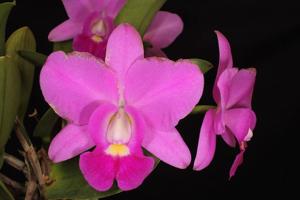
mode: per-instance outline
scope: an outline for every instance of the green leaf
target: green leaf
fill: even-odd
[[[10,192],[6,187],[2,181],[0,179],[0,199],[3,200],[14,200],[14,198],[12,194]]]
[[[21,90],[21,82],[20,71],[15,63],[12,58],[2,56],[0,59],[0,149],[3,149],[8,139],[13,128],[14,124],[19,108],[20,104]]]
[[[56,41],[53,45],[53,50],[56,51],[64,51],[65,53],[69,53],[73,51],[72,45],[72,41],[70,39],[69,41],[57,42]]]
[[[33,84],[34,76],[34,71],[35,69],[33,64],[24,59],[18,55],[18,51],[20,50],[24,50],[35,51],[36,49],[36,42],[33,34],[29,28],[27,27],[22,27],[16,31],[9,37],[7,42],[6,45],[6,55],[13,58],[19,69],[21,74],[22,85],[21,96],[21,102],[20,109],[18,115],[21,121],[22,121],[26,113],[30,97]]]
[[[50,177],[53,181],[50,185],[46,187],[46,195],[47,199],[51,200],[60,199],[84,199],[103,198],[122,192],[115,186],[110,190],[106,192],[99,192],[90,187],[83,177],[79,168],[79,162],[78,158],[74,158],[74,159],[63,162],[59,164],[53,164],[51,168],[51,172]]]
[[[124,23],[128,23],[134,26],[142,36],[143,36],[151,22],[156,13],[163,5],[166,1],[167,0],[128,0],[124,7],[122,9],[119,13],[115,20],[115,23],[118,24]]]
[[[11,9],[15,6],[15,2],[5,2],[0,4],[0,56],[3,56],[5,53],[5,37],[6,27],[7,19],[10,13]]]
[[[42,138],[43,142],[47,144],[50,142],[53,129],[54,129],[54,127],[58,121],[59,120],[59,116],[56,114],[52,108],[49,108],[45,113],[35,128],[34,132],[33,133],[34,136]]]
[[[199,67],[203,74],[210,70],[212,67],[213,69],[213,65],[208,61],[202,59],[194,58],[193,58],[188,60],[192,61],[191,62],[199,66]]]
[[[200,106],[195,106],[192,112],[192,114],[204,113],[210,109],[212,109],[216,108],[216,106],[208,105],[198,105]]]
[[[34,65],[38,66],[39,67],[43,66],[46,61],[47,57],[46,55],[36,52],[30,51],[29,51],[22,50],[18,51],[18,53],[21,57],[30,62]]]

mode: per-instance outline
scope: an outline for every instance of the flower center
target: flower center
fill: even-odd
[[[103,39],[107,33],[107,27],[104,21],[102,20],[98,20],[92,25],[91,30],[92,35],[91,38],[94,42],[99,43],[103,41]]]
[[[108,148],[106,149],[106,153],[111,155],[114,156],[124,156],[129,155],[130,152],[128,147],[127,144],[129,141],[131,137],[132,131],[130,119],[128,115],[126,113],[123,108],[120,108],[118,112],[112,117],[110,123],[108,127],[107,136],[107,140],[110,144]]]

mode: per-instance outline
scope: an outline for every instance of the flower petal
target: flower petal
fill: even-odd
[[[189,149],[180,135],[178,131],[174,128],[170,129],[172,130],[166,131],[162,131],[151,129],[148,130],[145,134],[143,142],[143,147],[160,159],[166,163],[178,168],[183,169],[189,166],[189,165],[191,161],[191,155]]]
[[[227,110],[224,114],[224,118],[226,126],[230,129],[230,131],[234,134],[240,144],[244,140],[247,135],[249,131],[249,129],[253,130],[255,126],[256,122],[256,118],[255,114],[251,109],[241,108],[235,108],[237,109],[233,109]]]
[[[217,101],[217,104],[220,100],[220,95],[217,87],[217,83],[221,74],[222,74],[225,69],[231,68],[233,67],[233,63],[230,45],[227,39],[221,32],[217,31],[215,31],[216,34],[218,39],[219,49],[219,63],[218,70],[214,85],[213,90],[213,96],[216,103]]]
[[[235,175],[237,168],[242,164],[243,160],[243,158],[245,150],[241,150],[240,152],[236,157],[230,169],[230,178]]]
[[[125,82],[125,99],[127,104],[136,108],[145,117],[148,124],[158,130],[168,130],[178,124],[178,121],[190,113],[199,100],[202,94],[204,82],[203,79],[203,75],[197,66],[185,60],[174,62],[164,58],[149,58],[136,61],[128,71]]]
[[[111,18],[115,18],[118,14],[119,12],[125,4],[127,0],[103,0],[107,2],[107,6],[104,8],[106,9],[104,9],[108,16],[113,17]]]
[[[233,78],[235,77],[238,72],[238,69],[236,68],[231,68],[223,71],[223,72],[219,78],[217,84],[220,100],[221,101],[217,103],[221,105],[222,111],[225,111],[227,108],[227,102],[229,101],[231,93],[230,92],[230,86],[231,88]]]
[[[180,17],[176,14],[168,12],[163,11],[159,11],[155,16],[147,31],[144,36],[144,40],[151,43],[154,47],[159,48],[164,48],[170,45],[177,37],[182,31],[183,29],[183,23]]]
[[[112,32],[108,40],[106,55],[105,61],[107,65],[116,71],[119,76],[121,82],[125,73],[135,60],[144,56],[143,44],[141,38],[139,34],[131,25],[127,24],[121,24]]]
[[[236,145],[236,141],[235,137],[231,131],[227,128],[225,128],[225,130],[221,135],[223,139],[226,143],[228,145],[231,147],[235,147]]]
[[[232,107],[244,107],[251,108],[251,104],[252,96],[255,80],[256,75],[256,71],[253,67],[249,69],[242,69],[235,75],[231,81],[230,87],[229,90],[229,98],[228,98],[226,107],[228,109]]]
[[[163,57],[167,58],[167,56],[162,50],[158,48],[153,47],[151,48],[146,48],[145,51],[145,57]]]
[[[87,131],[87,126],[78,126],[73,124],[69,124],[61,130],[55,137],[52,141],[49,147],[49,152],[48,150],[49,158],[55,163],[63,161],[74,157],[94,146],[94,143],[91,138],[88,132]]]
[[[101,147],[104,149],[109,145],[106,138],[106,134],[108,127],[110,121],[112,117],[118,110],[118,109],[115,105],[111,104],[101,104],[93,113],[90,118],[88,128],[90,134],[94,141],[97,145],[98,148]]]
[[[202,126],[200,131],[200,135],[198,145],[197,153],[194,164],[194,170],[198,170],[199,171],[203,169],[209,165],[213,158],[215,152],[216,144],[216,133],[214,132],[214,128],[213,123],[214,125],[214,120],[215,110],[208,110],[205,115]]]
[[[41,71],[40,80],[41,89],[46,101],[50,104],[59,115],[64,118],[77,124],[87,124],[90,115],[94,110],[102,101],[106,101],[114,103],[118,103],[118,92],[116,80],[112,71],[107,68],[104,63],[90,55],[85,53],[75,53],[67,55],[62,52],[53,52],[48,58],[46,63]]]
[[[81,155],[79,163],[80,169],[84,177],[89,184],[90,185],[95,189],[99,191],[106,191],[112,187],[113,183],[117,170],[116,162],[115,162],[114,158],[108,155],[104,154],[102,149],[97,148],[92,152],[87,152]]]
[[[116,178],[118,183],[119,188],[124,191],[134,189],[141,185],[145,178],[150,174],[154,167],[154,159],[150,157],[142,156],[144,155],[138,156],[130,155],[132,156],[128,156],[121,158],[120,159],[120,163],[118,171]]]
[[[71,20],[66,20],[66,21],[62,23],[56,27],[49,33],[48,37],[49,41],[55,42],[59,41],[63,41],[71,39],[81,32],[83,27],[83,25],[79,23],[77,23]]]
[[[74,20],[83,22],[88,15],[92,12],[92,6],[90,0],[63,0],[63,3],[66,11],[69,17],[70,18]]]

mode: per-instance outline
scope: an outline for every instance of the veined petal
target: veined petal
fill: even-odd
[[[78,21],[83,22],[86,18],[93,10],[90,0],[62,0],[66,11],[69,17],[70,18],[76,21]]]
[[[159,48],[164,48],[170,45],[177,37],[182,31],[183,29],[183,23],[180,17],[176,14],[168,12],[163,11],[159,11],[154,18],[148,29],[144,36],[144,40],[151,43],[154,47]]]
[[[216,144],[216,132],[215,134],[213,123],[214,125],[214,120],[215,110],[208,110],[205,115],[200,132],[200,135],[198,145],[197,153],[194,164],[194,170],[198,170],[199,171],[205,168],[209,165],[213,158],[215,152]]]
[[[118,184],[119,188],[124,191],[131,190],[136,188],[141,185],[145,178],[150,174],[154,167],[154,159],[150,157],[147,157],[142,155],[138,156],[133,155],[120,158],[120,162],[118,172],[116,177]]]
[[[83,24],[75,22],[71,20],[66,20],[66,21],[62,23],[56,27],[49,33],[48,37],[49,41],[55,42],[59,41],[63,41],[71,39],[77,35],[82,31],[83,25]]]
[[[178,121],[190,113],[199,100],[202,94],[204,82],[203,75],[197,66],[187,61],[182,60],[174,62],[164,58],[150,58],[146,59],[141,59],[135,62],[128,72],[125,81],[125,90],[124,94],[126,103],[133,106],[143,115],[150,126],[158,130],[169,130],[169,128],[177,125]]]
[[[50,144],[48,153],[51,160],[56,163],[59,162],[72,158],[87,150],[95,145],[87,131],[87,126],[78,126],[73,124],[69,124],[61,130],[55,137]]]
[[[187,146],[177,130],[175,128],[171,128],[173,129],[166,131],[162,131],[151,129],[147,130],[144,137],[143,143],[143,147],[160,159],[164,162],[181,169],[188,167],[191,161],[191,155],[189,150]]]
[[[118,104],[118,94],[117,83],[113,73],[110,69],[105,66],[106,65],[89,54],[83,53],[75,53],[67,55],[62,52],[53,52],[48,58],[41,72],[40,79],[40,85],[45,99],[58,114],[62,117],[77,124],[87,124],[88,121],[91,114],[94,110],[101,102],[105,101]]]
[[[226,126],[230,129],[237,139],[239,143],[241,143],[247,135],[249,131],[249,129],[253,130],[255,126],[256,122],[256,118],[255,114],[251,109],[243,108],[235,108],[237,109],[233,109],[227,110],[224,114],[224,118]]]
[[[111,188],[118,169],[117,168],[116,162],[113,157],[104,153],[103,154],[103,149],[98,147],[92,152],[87,152],[81,155],[79,163],[80,169],[84,177],[89,184],[90,185],[95,189],[99,191],[106,191]]]
[[[256,73],[256,69],[252,68],[248,69],[243,69],[239,70],[237,74],[232,78],[229,90],[229,97],[226,104],[226,108],[228,109],[232,107],[244,107],[251,108],[251,103],[253,90],[255,81]]]
[[[226,69],[231,68],[233,67],[233,63],[230,45],[227,39],[221,32],[217,31],[215,31],[216,34],[218,39],[219,49],[219,64],[217,74],[214,85],[213,90],[213,96],[216,103],[217,101],[217,104],[220,100],[220,95],[217,86],[218,81],[220,76],[223,72]]]
[[[140,58],[143,58],[144,54],[143,44],[141,38],[139,34],[131,25],[127,24],[121,24],[112,32],[108,40],[106,55],[105,61],[107,65],[116,71],[121,81],[124,77],[124,75],[127,71],[134,61]]]
[[[230,173],[229,174],[230,178],[235,175],[237,168],[242,164],[243,160],[243,158],[245,150],[241,150],[240,152],[236,157],[230,169]]]

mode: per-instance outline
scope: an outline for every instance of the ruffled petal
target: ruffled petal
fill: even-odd
[[[62,117],[77,124],[87,124],[88,121],[91,114],[94,110],[102,101],[106,101],[117,104],[118,100],[118,94],[117,83],[113,73],[106,65],[89,54],[81,53],[75,53],[67,55],[62,52],[53,52],[48,58],[41,72],[40,79],[40,85],[45,99],[58,114]]]
[[[110,156],[105,154],[101,148],[97,148],[92,152],[87,152],[83,154],[81,154],[79,163],[80,169],[85,179],[89,184],[91,186],[95,189],[99,191],[106,191],[112,187],[115,176],[116,176],[117,170],[116,162],[113,157]]]
[[[202,94],[204,84],[203,75],[197,66],[185,60],[174,62],[164,58],[149,58],[136,61],[132,67],[128,71],[125,82],[125,100],[128,105],[131,105],[141,112],[148,124],[158,130],[168,130],[178,124],[178,121],[190,113],[199,100]]]
[[[121,158],[120,157],[120,162],[118,172],[116,176],[119,188],[124,191],[131,190],[136,188],[141,185],[145,178],[150,174],[154,167],[154,159],[150,157],[143,156],[143,155],[139,156],[131,155],[132,156],[128,156]]]
[[[83,28],[83,24],[75,22],[71,20],[66,20],[66,21],[62,23],[56,27],[49,33],[48,37],[49,41],[55,42],[68,40],[71,39],[77,35],[81,32]]]
[[[213,90],[213,96],[216,103],[217,101],[217,104],[220,100],[220,95],[217,86],[218,81],[220,76],[223,72],[226,69],[231,68],[233,67],[233,63],[230,45],[227,39],[221,32],[217,31],[215,31],[216,34],[218,39],[219,49],[219,64],[217,74],[214,85]]]
[[[183,29],[183,22],[180,17],[176,14],[168,12],[163,11],[159,11],[154,18],[147,31],[144,36],[144,40],[151,43],[154,47],[159,48],[164,48],[170,45],[177,37],[182,31]]]
[[[127,71],[134,61],[140,58],[143,58],[144,54],[143,44],[141,38],[139,34],[131,25],[127,24],[121,24],[112,32],[108,40],[106,55],[105,61],[108,66],[117,72],[120,81],[122,82],[124,75]]]
[[[256,122],[256,118],[255,114],[251,109],[241,108],[237,108],[235,109],[231,109],[225,112],[224,115],[225,124],[235,136],[240,144],[246,137],[249,131],[249,129],[252,130],[254,129]]]
[[[200,133],[197,152],[194,164],[194,170],[200,171],[208,166],[212,160],[215,152],[216,144],[216,132],[215,134],[213,123],[214,125],[214,120],[215,110],[208,110],[205,115],[200,132]]]
[[[170,129],[172,130],[166,131],[162,131],[151,129],[148,130],[145,134],[145,136],[143,142],[143,147],[160,159],[164,162],[181,169],[188,167],[191,161],[191,155],[189,149],[182,138],[178,132],[175,128]]]
[[[87,131],[87,126],[78,126],[73,124],[69,124],[60,131],[55,137],[50,144],[48,153],[51,160],[56,163],[59,162],[72,158],[87,150],[95,145],[88,132]]]
[[[234,176],[238,167],[243,163],[243,158],[245,150],[242,150],[236,157],[230,169],[230,172],[229,175],[231,179],[233,175]]]

